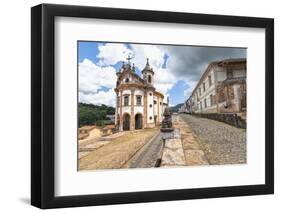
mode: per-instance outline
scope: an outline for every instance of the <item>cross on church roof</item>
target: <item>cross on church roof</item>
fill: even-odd
[[[130,57],[130,53],[126,59],[128,62],[128,64],[130,64],[130,60],[134,58],[131,56]]]

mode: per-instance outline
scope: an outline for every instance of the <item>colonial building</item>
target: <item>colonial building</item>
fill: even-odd
[[[188,113],[187,107],[186,103],[183,103],[180,108],[179,107],[178,113]]]
[[[162,120],[162,115],[164,111],[166,104],[163,103],[164,99],[164,95],[156,90],[154,86],[154,72],[152,68],[149,63],[148,58],[146,65],[142,71],[142,77],[136,74],[134,64],[130,64],[130,59],[128,56],[128,62],[123,64],[117,75],[118,76],[115,90],[116,94],[115,124],[120,131],[127,130],[141,129],[146,128],[150,128],[154,127],[159,124]]]
[[[209,64],[206,70],[201,77],[199,81],[193,91],[191,96],[185,104],[189,106],[189,110],[193,113],[238,113],[246,111],[246,59],[225,59],[227,60],[213,62]]]
[[[186,112],[191,114],[192,112],[192,96],[190,96],[186,101],[184,104],[185,108],[186,108]]]

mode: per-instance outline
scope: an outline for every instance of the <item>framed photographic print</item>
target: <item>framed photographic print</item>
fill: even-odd
[[[32,130],[31,151],[31,204],[41,208],[51,208],[144,202],[266,194],[273,194],[274,187],[274,20],[267,18],[261,18],[122,9],[44,4],[31,8],[31,59]]]

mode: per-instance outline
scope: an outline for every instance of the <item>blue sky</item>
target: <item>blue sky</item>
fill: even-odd
[[[137,73],[138,75],[145,65],[147,56],[155,73],[154,77],[156,90],[162,92],[165,96],[169,96],[170,105],[175,105],[184,102],[189,96],[197,82],[209,63],[214,60],[220,60],[231,57],[246,57],[246,48],[230,48],[208,47],[183,46],[138,44],[116,43],[97,42],[84,41],[78,41],[78,48],[79,78],[79,101],[101,105],[102,103],[114,106],[115,102],[115,95],[112,89],[115,87],[116,77],[115,73],[119,70],[128,55],[133,55],[132,63],[135,63]]]
[[[100,60],[97,56],[99,53],[98,47],[101,46],[103,46],[107,44],[106,42],[101,42],[83,41],[79,41],[78,44],[78,62],[81,63],[82,63],[84,59],[88,59],[97,64]],[[122,65],[122,61],[120,61],[113,65],[112,66],[118,71]],[[141,76],[141,69],[138,68],[140,67],[136,67],[136,73]],[[169,56],[165,55],[164,58],[165,61],[162,67],[164,68],[166,67],[166,63],[165,63],[168,57]],[[130,45],[127,44],[123,44],[129,49],[130,49]],[[126,61],[126,57],[122,60]]]
[[[78,61],[79,63],[83,62],[84,59],[88,59],[94,62],[94,63],[98,63],[99,60],[98,59],[96,56],[97,56],[99,52],[98,49],[98,43],[94,42],[78,42]]]

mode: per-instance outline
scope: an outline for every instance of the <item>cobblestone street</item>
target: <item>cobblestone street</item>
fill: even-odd
[[[103,169],[124,168],[152,168],[157,166],[164,167],[191,166],[210,165],[237,164],[246,163],[246,130],[234,127],[227,124],[209,119],[197,117],[187,114],[179,114],[175,113],[172,116],[174,131],[170,133],[166,133],[160,132],[158,128],[141,130],[129,132],[121,132],[102,138],[84,140],[79,146],[79,170]]]
[[[246,163],[246,130],[234,127],[224,123],[208,119],[202,118],[197,117],[186,114],[180,114],[179,116],[186,122],[193,133],[197,138],[201,147],[205,154],[208,159],[209,163],[213,165],[220,164],[237,164]]]

